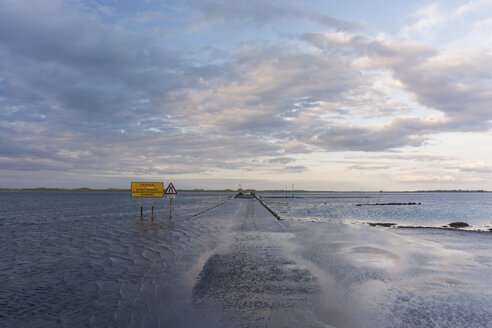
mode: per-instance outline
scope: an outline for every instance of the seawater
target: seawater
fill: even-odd
[[[191,219],[196,214],[212,208],[230,199],[234,195],[226,193],[183,193],[173,200],[173,219],[169,219],[169,199],[155,199],[154,221],[151,220],[151,199],[144,199],[144,218],[140,221],[140,198],[132,198],[128,193],[114,192],[0,192],[0,247],[2,254],[0,260],[0,327],[12,327],[95,326],[100,327],[123,326],[159,326],[156,314],[166,312],[158,308],[167,305],[167,319],[173,325],[183,320],[186,314],[173,314],[173,301],[187,298],[180,294],[181,273],[187,270],[190,264],[186,257],[198,256],[203,249],[214,244],[213,233],[207,226]]]
[[[489,287],[491,283],[491,234],[427,229],[379,229],[352,222],[389,222],[435,226],[464,221],[476,227],[490,227],[491,193],[302,193],[290,198],[283,194],[258,194],[284,218],[278,221],[254,199],[233,199],[233,193],[181,193],[173,202],[173,218],[169,219],[169,200],[155,199],[154,221],[150,219],[151,199],[144,199],[144,218],[140,221],[140,199],[123,193],[0,192],[0,327],[224,327],[275,326],[272,322],[287,323],[282,326],[321,327],[329,325],[346,327],[490,327],[492,296]],[[417,205],[356,205],[363,204],[421,202]]]
[[[342,221],[348,223],[380,222],[385,223],[394,223],[409,226],[440,227],[453,222],[465,222],[472,226],[468,229],[485,230],[492,228],[492,193],[484,192],[416,192],[394,193],[385,192],[379,193],[292,193],[260,193],[259,197],[285,220],[311,220],[316,222],[333,221]],[[392,203],[406,204],[415,203],[411,205],[380,205]]]

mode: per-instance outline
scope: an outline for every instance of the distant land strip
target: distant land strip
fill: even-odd
[[[406,191],[328,191],[295,190],[293,191],[277,190],[263,190],[245,189],[244,192],[278,193],[287,194],[287,198],[292,198],[292,193],[343,193],[347,194],[348,193],[486,193],[491,192],[486,190],[463,190],[459,189],[453,190],[428,190]],[[130,188],[104,188],[100,189],[83,187],[79,188],[57,188],[40,187],[36,188],[0,188],[0,191],[25,191],[48,192],[130,192]],[[179,189],[179,192],[237,192],[237,190],[229,189]]]
[[[131,189],[117,188],[106,188],[102,189],[84,188],[50,188],[40,187],[38,188],[0,188],[0,191],[16,191],[23,192],[21,191],[33,192],[31,191],[38,192],[126,192],[130,193]],[[237,192],[231,189],[217,190],[191,189],[193,190],[179,190],[179,192]]]

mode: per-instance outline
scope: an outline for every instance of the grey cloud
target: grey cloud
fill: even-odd
[[[356,163],[348,166],[348,168],[356,170],[372,170],[370,171],[377,170],[386,170],[391,168],[395,165],[393,165],[381,163],[374,162],[376,163],[365,162],[367,163]]]
[[[287,157],[276,157],[278,158],[273,158],[268,161],[269,163],[286,164],[290,163],[294,161],[294,159]]]
[[[206,1],[201,0],[196,2],[194,8],[199,10],[207,19],[220,20],[240,21],[248,23],[264,24],[269,23],[275,20],[284,19],[297,16],[304,11],[304,8],[292,2],[277,2],[266,0],[255,0],[247,1],[241,0],[223,1],[219,2],[206,0]]]
[[[426,139],[425,135],[439,129],[439,123],[427,122],[420,119],[412,119],[408,118],[395,120],[390,124],[376,128],[361,127],[355,126],[347,126],[335,125],[326,127],[323,131],[316,134],[310,138],[310,142],[328,151],[356,150],[361,151],[382,151],[407,146],[420,146]]]
[[[288,123],[278,116],[266,114],[260,114],[242,118],[224,113],[225,118],[218,124],[221,128],[221,131],[225,134],[235,134],[244,135],[248,133],[254,134],[259,133],[264,136],[270,134],[274,131],[280,130],[288,127]]]
[[[440,131],[482,131],[490,129],[492,98],[492,55],[485,50],[471,50],[466,54],[456,51],[439,52],[437,49],[421,43],[394,40],[388,41],[382,41],[350,34],[337,35],[318,33],[306,33],[300,38],[321,49],[336,53],[342,51],[343,55],[353,57],[355,65],[361,65],[367,69],[386,69],[392,71],[395,78],[402,82],[407,90],[413,93],[421,104],[440,111],[445,114],[448,121],[440,126]]]
[[[281,140],[283,141],[277,142],[278,146],[282,148],[283,151],[287,154],[307,154],[312,152],[312,151],[309,146],[309,145],[289,135],[287,135],[286,140],[284,139]]]
[[[282,168],[285,170],[291,172],[297,172],[299,173],[308,170],[308,168],[304,166],[300,165],[296,165],[298,166],[286,166]]]
[[[61,171],[71,169],[71,166],[65,164],[58,161],[36,158],[25,157],[7,158],[0,156],[0,170],[9,171]]]
[[[182,134],[166,135],[155,133],[112,136],[101,136],[78,133],[57,131],[42,128],[34,123],[30,129],[20,129],[8,128],[0,132],[3,141],[0,150],[0,169],[7,170],[27,170],[34,171],[59,170],[76,172],[93,170],[103,174],[110,174],[114,172],[132,172],[136,174],[147,174],[196,173],[219,168],[237,169],[239,168],[248,169],[248,159],[260,156],[277,156],[281,149],[277,146],[254,139],[241,136],[233,137],[206,135]],[[16,167],[15,162],[21,163]]]
[[[451,129],[461,131],[486,130],[490,129],[490,122],[492,115],[491,109],[492,103],[492,55],[484,51],[477,51],[464,57],[452,58],[443,57],[441,62],[435,58],[406,68],[402,67],[395,69],[395,76],[401,80],[409,90],[415,93],[421,103],[444,112],[451,120],[447,126]]]
[[[409,154],[397,154],[391,153],[393,154],[386,154],[373,156],[369,157],[372,159],[379,160],[406,161],[414,161],[423,162],[423,161],[427,162],[444,161],[457,160],[457,158],[448,156],[434,155]],[[356,156],[352,158],[357,158]],[[366,158],[368,157],[363,157]]]
[[[335,30],[344,31],[353,31],[362,29],[362,25],[356,22],[355,22],[337,19],[337,18],[325,15],[321,15],[318,19],[319,22],[323,25],[327,27],[332,28]]]
[[[389,66],[403,64],[409,64],[421,61],[438,54],[438,51],[432,47],[422,43],[395,40],[387,41],[382,41],[360,35],[348,33],[330,33],[308,32],[299,36],[299,38],[322,50],[330,51],[354,58],[361,56],[369,56],[373,60],[381,59],[380,66],[388,65]]]
[[[303,111],[318,106],[314,103],[321,101],[343,101],[345,92],[360,86],[365,82],[363,77],[352,70],[339,58],[322,56],[291,51],[286,53],[276,48],[258,49],[247,49],[239,55],[238,60],[227,65],[227,78],[205,80],[198,89],[191,89],[168,94],[166,102],[172,108],[179,108],[182,118],[176,117],[173,121],[181,123],[186,122],[202,126],[205,131],[220,131],[227,134],[234,134],[238,131],[246,131],[284,138],[297,134],[296,130],[307,128],[298,125],[297,118]]]
[[[492,167],[484,167],[480,168],[460,168],[460,171],[467,172],[469,172],[481,174],[492,174]]]
[[[287,1],[255,0],[241,0],[219,1],[201,0],[196,2],[193,8],[196,12],[199,23],[204,25],[220,23],[237,24],[248,26],[254,25],[261,26],[277,22],[281,22],[292,23],[292,21],[311,23],[317,23],[325,27],[335,30],[350,31],[360,29],[361,25],[355,22],[347,21],[326,15],[320,15],[314,12],[307,7],[295,2]]]
[[[288,45],[263,47],[246,45],[240,50],[223,54],[211,64],[195,65],[180,52],[167,48],[156,34],[131,32],[121,27],[104,25],[97,17],[73,8],[70,2],[52,1],[2,1],[0,5],[0,135],[0,169],[9,170],[28,170],[118,173],[161,174],[196,173],[222,168],[231,169],[269,168],[284,165],[283,171],[304,171],[305,166],[291,165],[290,154],[318,151],[380,151],[422,145],[431,133],[489,128],[492,60],[487,53],[475,53],[472,60],[439,63],[437,50],[422,44],[399,42],[384,42],[351,34],[343,43],[321,34],[303,34],[302,39],[322,50],[310,52]],[[370,62],[364,69],[388,69],[423,103],[445,113],[448,121],[433,122],[422,119],[399,118],[384,126],[347,125],[346,121],[359,119],[364,100],[355,100],[350,95],[370,89],[373,82],[368,76],[360,73],[352,60],[366,56]],[[337,31],[355,30],[357,24],[319,15],[291,2],[258,1],[197,2],[197,14],[203,19],[264,25],[272,22],[311,21]],[[385,107],[384,96],[369,105],[376,112],[393,110]],[[266,158],[265,162],[251,164],[250,158]]]
[[[451,164],[443,163],[443,165],[446,169],[453,170],[458,170],[462,172],[477,173],[475,174],[484,175],[492,174],[492,165],[483,163],[476,164],[472,162],[468,162],[465,164]]]
[[[423,140],[411,140],[408,135],[402,135],[395,131],[387,129],[382,131],[376,132],[366,128],[351,127],[333,127],[322,133],[317,135],[310,140],[310,142],[321,147],[325,150],[330,151],[343,151],[347,150],[358,151],[381,151],[400,147],[408,145],[417,146],[421,145]]]
[[[90,129],[99,133],[112,133],[122,128],[130,131],[133,119],[150,119],[161,113],[164,94],[168,91],[195,84],[199,78],[190,66],[182,60],[180,54],[160,46],[161,42],[152,35],[138,34],[119,28],[102,25],[90,14],[73,9],[67,3],[55,1],[34,1],[0,2],[0,103],[5,110],[1,117],[9,121],[22,120],[39,120],[39,116],[44,117],[45,123],[54,126],[82,131]]]

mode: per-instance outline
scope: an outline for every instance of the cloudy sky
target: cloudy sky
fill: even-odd
[[[236,188],[240,182],[246,188],[294,188],[313,190],[365,190],[492,189],[492,0],[458,1],[376,1],[175,0],[0,0],[0,187],[129,187],[130,181],[174,181],[177,188]]]

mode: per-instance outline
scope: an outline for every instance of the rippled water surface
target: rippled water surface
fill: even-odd
[[[234,199],[230,193],[181,193],[173,202],[173,218],[169,219],[169,203],[167,199],[156,199],[154,220],[151,220],[150,199],[144,201],[144,220],[140,220],[140,200],[123,193],[1,192],[0,197],[0,327],[435,327],[492,327],[492,242],[490,233],[425,229],[394,229],[351,223],[373,221],[391,221],[435,225],[457,221],[465,221],[475,226],[487,227],[490,223],[491,205],[489,194],[315,194],[286,199],[283,194],[262,194],[262,199],[287,219],[278,221],[255,199]],[[391,202],[419,202],[423,204],[403,206],[355,205]]]
[[[0,262],[0,326],[50,326],[54,323],[85,326],[90,324],[97,326],[117,325],[152,326],[160,320],[158,308],[168,303],[167,318],[172,321],[173,294],[181,292],[172,286],[181,270],[188,270],[185,257],[199,254],[204,244],[214,243],[213,236],[206,227],[191,219],[193,215],[214,207],[232,197],[227,194],[186,193],[173,200],[173,219],[169,221],[169,204],[167,199],[155,200],[155,219],[151,221],[151,199],[144,199],[144,221],[140,220],[140,200],[121,193],[5,192],[0,194],[1,213],[0,226],[0,240],[2,255]],[[199,236],[207,234],[207,240]]]
[[[468,192],[459,193],[447,192],[440,192],[378,193],[275,193],[260,194],[261,198],[284,219],[311,220],[341,220],[347,222],[382,222],[431,227],[438,227],[454,222],[465,222],[477,229],[486,230],[492,228],[492,193]]]

